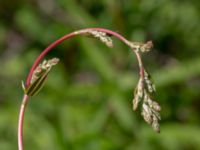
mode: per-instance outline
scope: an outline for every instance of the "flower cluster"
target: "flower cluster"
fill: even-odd
[[[149,52],[153,46],[153,45],[152,41],[147,41],[147,43],[135,42],[130,42],[129,44],[131,48],[132,49],[138,52],[140,51],[143,52]]]
[[[49,60],[44,60],[42,63],[37,66],[32,75],[31,81],[31,85],[33,83],[39,78],[47,71],[49,72],[52,66],[56,65],[59,61],[59,60],[58,58],[54,58]]]
[[[54,58],[49,60],[44,60],[42,63],[37,66],[32,75],[31,82],[30,80],[30,85],[27,87],[26,88],[22,82],[22,86],[26,95],[31,96],[32,96],[38,93],[43,86],[48,74],[49,74],[50,69],[51,71],[52,66],[56,65],[59,61],[59,59],[58,58]]]
[[[94,37],[98,39],[102,42],[106,44],[109,48],[112,48],[113,46],[113,42],[110,36],[104,32],[96,31],[89,30],[88,33]]]
[[[152,99],[152,95],[153,95],[155,91],[155,87],[153,83],[149,74],[144,70],[144,77],[145,78],[141,77],[140,78],[134,93],[133,106],[133,110],[136,110],[138,107],[138,105],[141,101],[142,103],[142,113],[141,113],[144,119],[147,123],[151,125],[156,132],[160,132],[160,128],[159,123],[158,121],[161,120],[161,117],[159,112],[161,111],[161,108],[159,104]]]

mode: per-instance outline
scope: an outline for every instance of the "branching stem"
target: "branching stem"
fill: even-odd
[[[121,35],[113,31],[107,29],[101,28],[87,28],[85,29],[79,30],[68,34],[66,35],[65,35],[57,40],[51,44],[45,49],[43,51],[37,58],[32,66],[32,67],[27,78],[26,85],[27,86],[29,86],[30,82],[33,72],[39,63],[48,52],[50,51],[56,46],[65,40],[66,40],[73,37],[77,35],[81,35],[81,34],[83,35],[89,31],[98,31],[106,33],[113,36],[117,38],[123,42],[130,47],[131,47],[131,42],[126,39]],[[137,51],[133,50],[137,57],[138,63],[139,63],[140,71],[141,73],[141,69],[143,68],[142,60],[141,62],[141,57],[139,53]]]
[[[34,71],[40,62],[46,55],[49,51],[50,51],[56,46],[62,42],[77,35],[83,35],[91,31],[97,31],[105,33],[109,35],[111,35],[117,38],[131,48],[136,55],[136,59],[137,58],[140,70],[140,76],[143,80],[144,78],[144,70],[142,62],[141,57],[138,51],[134,49],[132,43],[126,39],[121,35],[113,31],[107,29],[101,28],[87,28],[85,29],[79,30],[68,34],[63,36],[51,44],[45,49],[42,52],[37,58],[33,64],[31,68],[27,78],[25,87],[27,87],[30,85],[32,76]],[[18,150],[23,150],[23,125],[25,109],[29,98],[29,96],[25,94],[23,98],[22,103],[20,109],[18,125]]]

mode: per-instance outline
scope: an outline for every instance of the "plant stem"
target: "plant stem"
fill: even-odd
[[[43,51],[37,58],[32,66],[32,67],[28,75],[26,83],[26,86],[29,86],[30,84],[31,78],[33,73],[35,69],[38,65],[41,60],[42,60],[44,56],[56,46],[65,40],[66,40],[73,37],[77,35],[83,35],[89,31],[98,31],[103,32],[116,37],[117,38],[130,47],[131,47],[130,45],[130,41],[129,41],[126,39],[121,35],[113,31],[107,29],[101,28],[87,28],[85,29],[79,30],[68,34],[66,35],[65,35],[57,40],[51,44],[45,49]],[[140,75],[143,76],[142,69],[143,71],[143,65],[141,60],[141,56],[140,55],[137,51],[133,50],[133,51],[136,55],[139,65],[140,71]]]
[[[20,108],[19,118],[18,123],[18,150],[23,150],[23,125],[25,110],[25,108],[29,98],[29,96],[25,94],[22,101]]]
[[[134,50],[132,46],[132,43],[126,39],[121,35],[113,31],[107,29],[101,28],[87,28],[85,29],[79,30],[68,34],[63,36],[54,42],[50,44],[47,48],[42,51],[42,52],[37,58],[33,64],[29,72],[26,82],[26,87],[29,87],[31,81],[32,75],[35,69],[38,65],[39,63],[44,57],[50,51],[56,46],[62,42],[77,35],[83,35],[88,33],[91,31],[97,31],[106,33],[113,36],[117,38],[131,48],[136,55],[137,60],[138,60],[140,71],[140,75],[144,80],[144,70],[142,62],[141,57],[138,51]],[[27,103],[29,98],[29,96],[25,94],[23,98],[23,100],[20,109],[18,125],[18,150],[23,150],[23,125],[25,109]]]

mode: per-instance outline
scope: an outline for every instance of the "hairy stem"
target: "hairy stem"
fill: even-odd
[[[28,95],[24,95],[20,108],[19,118],[18,123],[18,150],[23,150],[23,125],[25,110],[25,108],[28,101],[29,97]]]

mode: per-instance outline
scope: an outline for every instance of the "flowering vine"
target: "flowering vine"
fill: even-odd
[[[141,114],[146,122],[151,125],[156,132],[160,132],[159,120],[161,120],[160,112],[161,108],[158,103],[154,101],[153,96],[156,90],[149,73],[145,70],[142,61],[140,53],[147,52],[152,49],[153,45],[151,41],[144,43],[136,42],[132,42],[126,39],[121,35],[113,31],[107,29],[101,28],[88,28],[80,30],[65,35],[51,44],[45,49],[42,52],[37,58],[33,64],[30,70],[25,83],[22,82],[22,86],[24,91],[24,94],[20,109],[18,123],[18,150],[23,150],[23,126],[25,110],[26,106],[28,102],[29,98],[33,96],[39,92],[43,86],[52,67],[56,65],[59,61],[58,57],[49,60],[45,60],[41,63],[42,60],[52,49],[63,41],[73,37],[77,35],[92,36],[96,38],[102,42],[109,47],[112,48],[113,46],[112,36],[117,38],[128,46],[135,54],[138,61],[140,73],[140,77],[136,88],[134,92],[133,105],[133,110],[137,109],[139,104],[141,103]]]

